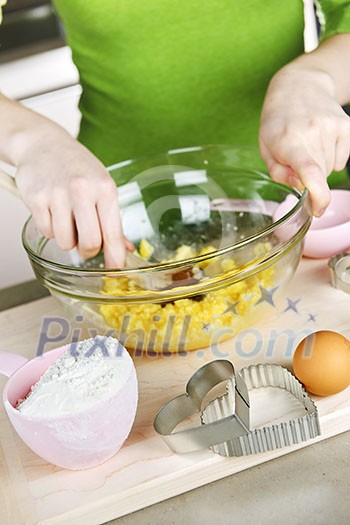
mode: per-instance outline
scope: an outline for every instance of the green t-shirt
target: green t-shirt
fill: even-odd
[[[256,144],[261,105],[269,80],[281,66],[303,52],[303,4],[301,0],[288,0],[288,9],[282,0],[259,1],[205,0],[152,0],[145,2],[137,0],[56,0],[55,5],[65,25],[74,60],[79,70],[83,91],[80,107],[83,116],[79,138],[106,164],[170,149],[213,143]]]
[[[111,0],[54,0],[54,5],[64,24],[74,61],[78,68],[83,92],[80,102],[82,117],[79,139],[107,165],[123,160],[172,149],[212,143],[241,144],[257,144],[260,113],[268,82],[277,70],[303,52],[304,9],[303,0]],[[350,2],[342,0],[318,0],[318,5],[324,38],[336,33],[350,32]]]
[[[55,0],[54,4],[65,25],[74,60],[79,70],[83,93],[80,103],[82,118],[79,139],[107,165],[123,160],[170,149],[212,143],[257,144],[260,113],[267,86],[274,73],[285,64],[303,52],[304,9],[303,0],[239,0],[103,0]],[[318,2],[322,9],[321,20],[325,21],[322,35],[327,36],[337,32],[350,32],[350,2],[339,0]]]

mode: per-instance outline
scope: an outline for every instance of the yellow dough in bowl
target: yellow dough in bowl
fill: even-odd
[[[246,327],[250,325],[256,310],[255,306],[261,298],[261,287],[269,288],[273,285],[274,267],[273,265],[246,279],[220,289],[207,292],[203,295],[175,300],[170,302],[137,304],[133,303],[123,303],[116,305],[100,305],[100,312],[108,325],[114,328],[125,346],[130,349],[158,353],[178,352],[194,350],[218,343],[233,336]],[[135,282],[126,278],[107,278],[104,284],[104,292],[109,295],[127,295],[131,287],[136,287]],[[191,246],[179,246],[172,260],[183,260],[184,256],[191,257],[214,251],[213,247],[209,246],[204,248],[196,254]],[[223,271],[233,271],[236,266],[232,259],[225,259],[220,262]],[[142,246],[142,253],[152,254],[152,247],[149,243]],[[264,251],[264,246],[260,245],[257,249]]]

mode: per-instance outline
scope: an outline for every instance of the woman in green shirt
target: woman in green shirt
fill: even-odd
[[[78,143],[57,125],[1,96],[0,157],[17,167],[16,183],[41,232],[48,237],[54,236],[62,250],[76,245],[86,258],[95,255],[103,244],[107,265],[112,266],[123,264],[125,249],[117,204],[116,190],[104,166],[123,160],[170,149],[213,143],[259,144],[261,153],[273,178],[279,181],[309,187],[314,213],[320,216],[328,204],[330,195],[326,180],[331,172],[343,169],[349,156],[350,120],[341,107],[350,101],[350,2],[339,0],[324,0],[317,2],[321,23],[321,44],[313,53],[303,54],[303,0],[236,1],[228,0],[154,0],[147,2],[136,0],[54,0],[55,8],[62,19],[79,73],[83,92],[80,102],[82,118]]]

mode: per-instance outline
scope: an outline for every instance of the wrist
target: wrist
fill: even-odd
[[[71,138],[67,131],[57,124],[18,103],[0,95],[0,109],[1,117],[0,138],[0,158],[14,166],[18,166],[35,153],[46,150],[53,144],[59,140]]]
[[[30,126],[24,126],[18,129],[11,135],[10,142],[11,161],[16,166],[23,164],[34,156],[48,151],[61,143],[71,139],[71,137],[66,130],[62,128],[57,124],[39,115],[37,116],[40,118],[34,119]]]
[[[314,92],[317,89],[317,93],[327,95],[332,98],[335,98],[336,89],[334,81],[329,73],[319,68],[306,65],[300,60],[304,57],[300,57],[300,58],[285,66],[276,73],[272,79],[267,92],[285,93],[285,90],[291,91],[298,90]]]

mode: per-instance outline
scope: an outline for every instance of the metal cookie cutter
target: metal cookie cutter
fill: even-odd
[[[331,275],[331,282],[334,287],[340,289],[345,292],[350,293],[350,253],[343,253],[345,254],[334,255],[328,262],[329,267]]]
[[[251,366],[236,373],[231,362],[226,360],[216,360],[205,365],[195,372],[187,383],[186,392],[170,401],[161,408],[154,420],[154,427],[174,452],[181,453],[191,452],[205,448],[211,447],[214,452],[224,456],[242,456],[275,449],[299,443],[320,435],[320,429],[317,408],[297,379],[286,369],[280,366],[264,364]],[[249,390],[267,386],[283,388],[293,394],[304,406],[306,414],[292,420],[257,429],[250,430],[249,411]],[[227,379],[226,393],[212,401],[201,411],[202,400],[212,388]],[[174,431],[179,422],[199,411],[202,425]]]

